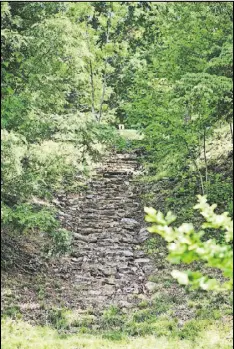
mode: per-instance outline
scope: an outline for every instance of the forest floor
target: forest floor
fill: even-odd
[[[33,239],[23,235],[19,240],[12,238],[4,242],[2,269],[2,300],[3,304],[2,317],[2,349],[79,349],[83,348],[92,349],[165,349],[179,348],[186,349],[232,349],[232,306],[229,295],[193,291],[191,292],[176,283],[171,277],[170,272],[172,267],[165,259],[167,251],[161,240],[157,240],[156,246],[150,242],[145,246],[148,250],[152,248],[155,256],[155,273],[151,276],[150,281],[155,290],[150,301],[142,297],[137,309],[106,309],[99,313],[88,309],[84,314],[75,314],[74,310],[63,307],[62,294],[68,294],[73,285],[66,280],[57,280],[54,274],[50,273],[49,260],[47,268],[40,256],[40,241],[37,237]],[[222,156],[224,151],[219,142],[215,142],[218,158],[224,160],[221,171],[230,172],[230,160],[225,161]],[[229,138],[224,153],[230,152]],[[159,205],[162,199],[158,195],[157,200]],[[212,142],[210,146],[211,151],[215,151]],[[162,195],[164,189],[162,187],[159,194]],[[167,186],[167,191],[171,189]],[[163,194],[168,195],[168,191]]]
[[[179,285],[171,277],[170,272],[172,267],[165,259],[166,249],[161,240],[157,240],[157,251],[154,250],[155,256],[155,272],[149,280],[155,289],[150,300],[143,297],[137,309],[129,309],[107,308],[100,312],[94,309],[88,309],[84,312],[77,313],[75,309],[70,309],[62,304],[69,298],[69,291],[74,286],[67,280],[58,280],[49,270],[41,266],[39,239],[33,240],[28,237],[24,237],[19,241],[12,241],[5,252],[8,258],[2,273],[2,300],[3,304],[2,319],[2,349],[79,349],[83,348],[96,349],[165,349],[169,348],[198,349],[232,349],[232,308],[229,295],[196,291],[190,291]]]

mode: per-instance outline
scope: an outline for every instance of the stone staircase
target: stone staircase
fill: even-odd
[[[137,154],[126,154],[116,153],[110,155],[97,171],[96,176],[89,184],[86,192],[78,195],[63,195],[59,197],[60,217],[64,227],[74,232],[73,250],[71,256],[60,263],[60,268],[56,267],[55,272],[59,273],[61,277],[72,280],[73,287],[77,290],[73,305],[82,304],[82,308],[93,307],[100,307],[112,305],[124,306],[130,306],[136,303],[137,295],[148,292],[145,287],[148,277],[153,268],[151,261],[142,249],[142,244],[148,237],[148,233],[144,227],[143,220],[144,213],[139,201],[139,188],[134,179],[134,174],[138,168]]]

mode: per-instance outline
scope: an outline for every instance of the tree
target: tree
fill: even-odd
[[[89,76],[86,70],[87,62],[94,53],[89,50],[86,38],[86,26],[79,24],[72,20],[69,11],[69,4],[25,3],[2,3],[2,36],[3,42],[2,71],[2,79],[3,85],[1,102],[2,106],[2,152],[1,169],[3,176],[2,207],[2,218],[5,233],[10,230],[17,234],[23,231],[45,231],[62,248],[62,241],[67,249],[70,233],[62,230],[55,218],[56,212],[52,203],[53,196],[59,191],[74,187],[75,177],[78,174],[85,180],[95,161],[102,154],[105,147],[115,137],[114,131],[106,126],[98,125],[92,117],[90,99]]]
[[[151,4],[149,11],[144,11],[144,21],[138,25],[144,29],[138,41],[138,48],[133,59],[137,68],[136,70],[130,68],[133,74],[128,73],[129,78],[125,83],[122,96],[123,102],[122,112],[129,127],[133,126],[143,132],[145,136],[142,144],[147,151],[148,155],[147,161],[150,175],[156,171],[167,172],[168,176],[177,177],[185,167],[195,172],[200,184],[199,193],[204,194],[209,192],[210,175],[208,170],[207,149],[207,140],[218,126],[229,124],[232,134],[232,72],[232,49],[230,44],[232,40],[232,16],[230,4],[217,4],[197,3],[186,5],[177,3],[173,4],[161,4]],[[202,154],[204,162],[198,161]],[[136,64],[140,61],[140,69]]]
[[[232,133],[232,83],[232,24],[231,5],[227,3],[196,3],[190,4],[138,2],[133,3],[121,2],[114,3],[102,2],[89,3],[55,2],[2,2],[2,33],[2,94],[1,98],[3,146],[2,169],[4,181],[3,200],[8,209],[8,213],[18,209],[18,205],[30,203],[32,196],[49,199],[66,184],[68,188],[77,172],[84,178],[102,152],[117,136],[113,129],[121,120],[127,127],[139,129],[145,136],[140,145],[146,150],[146,161],[150,173],[166,169],[170,176],[177,177],[187,168],[194,172],[199,182],[199,193],[206,193],[211,176],[208,170],[206,139],[212,134],[218,123],[229,124]],[[197,161],[201,151],[204,155],[204,161],[202,165]]]

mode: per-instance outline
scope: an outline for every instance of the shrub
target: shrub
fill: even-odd
[[[220,269],[222,271],[224,278],[229,280],[221,283],[215,278],[212,279],[199,272],[195,272],[191,271],[183,272],[177,270],[173,270],[172,275],[178,282],[184,285],[189,285],[193,288],[200,288],[204,290],[214,290],[221,291],[232,290],[233,284],[233,253],[231,243],[233,239],[233,223],[227,212],[217,215],[214,211],[217,206],[216,204],[210,206],[207,202],[207,197],[198,195],[198,204],[194,206],[194,209],[198,209],[205,220],[199,231],[195,231],[193,224],[189,223],[183,223],[179,228],[170,226],[177,218],[169,211],[165,217],[161,212],[151,208],[145,208],[146,215],[145,220],[154,224],[147,229],[152,233],[157,233],[163,237],[168,244],[169,253],[168,258],[169,261],[176,264],[183,263],[190,263],[194,261],[200,261],[205,262],[206,266]],[[210,239],[206,241],[202,240],[206,229],[216,229],[224,233],[225,243],[218,243],[216,239]]]

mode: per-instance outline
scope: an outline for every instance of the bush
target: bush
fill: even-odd
[[[190,263],[194,261],[200,261],[205,262],[206,266],[220,269],[222,271],[224,278],[229,280],[222,283],[215,279],[208,278],[200,273],[191,271],[183,272],[176,270],[172,271],[172,276],[180,283],[184,285],[189,285],[193,288],[200,288],[204,290],[214,290],[221,291],[232,290],[233,284],[233,253],[231,243],[233,239],[233,223],[227,212],[217,215],[214,211],[217,205],[210,206],[207,202],[207,197],[198,195],[198,203],[193,209],[199,209],[201,214],[206,220],[202,225],[200,231],[196,231],[192,223],[184,223],[178,228],[170,226],[176,218],[170,211],[165,217],[161,212],[151,208],[145,208],[146,215],[145,219],[147,222],[154,223],[148,230],[152,233],[157,233],[163,237],[168,244],[169,253],[168,258],[169,261],[176,264],[183,263]],[[204,241],[202,240],[206,229],[216,229],[220,232],[224,232],[225,243],[220,244],[215,238]]]

